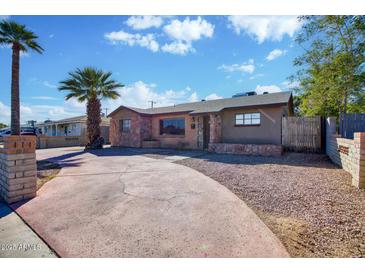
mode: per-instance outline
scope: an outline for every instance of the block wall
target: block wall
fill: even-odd
[[[343,138],[342,139],[340,135],[336,134],[336,119],[332,117],[327,119],[326,130],[326,153],[333,162],[348,172],[352,175],[352,184],[359,188],[365,188],[365,133],[363,132],[354,134],[354,139],[349,139]]]

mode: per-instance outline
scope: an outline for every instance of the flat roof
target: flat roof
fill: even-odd
[[[59,124],[77,123],[86,123],[87,119],[87,116],[85,115],[81,115],[83,116],[77,116],[63,119],[57,120],[52,120],[48,122],[39,123],[35,124],[38,126],[42,125]],[[102,121],[102,123],[109,123],[109,119],[106,117],[101,117]]]

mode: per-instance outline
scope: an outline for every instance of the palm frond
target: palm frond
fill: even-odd
[[[82,102],[89,99],[94,98],[98,98],[99,100],[103,98],[108,98],[115,99],[120,96],[117,89],[125,86],[109,78],[113,74],[110,72],[105,72],[99,69],[91,67],[86,67],[82,69],[78,68],[73,71],[68,73],[69,78],[59,82],[59,87],[57,88],[61,91],[69,91],[70,93],[66,96],[66,100],[72,98],[76,98]]]
[[[10,44],[8,45],[18,44],[21,51],[26,52],[29,48],[41,54],[44,50],[37,42],[38,36],[31,31],[27,29],[25,25],[21,25],[14,21],[4,20],[0,22],[0,43],[3,44]]]

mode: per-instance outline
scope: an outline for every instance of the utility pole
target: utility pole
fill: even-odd
[[[108,114],[107,110],[108,112],[108,108],[105,108],[105,116],[106,118]]]
[[[151,103],[151,107],[152,109],[155,103],[156,105],[156,102],[152,100],[147,102]]]

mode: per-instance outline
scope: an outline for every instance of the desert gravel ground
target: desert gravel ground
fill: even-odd
[[[47,182],[56,177],[59,172],[61,168],[57,163],[51,162],[44,160],[40,160],[42,161],[37,161],[37,190],[38,190]]]
[[[346,172],[332,164],[327,157],[323,155],[288,153],[281,157],[261,157],[217,154],[209,154],[176,162],[199,171],[224,185],[249,205],[266,224],[279,238],[293,257],[365,257],[365,190],[359,190],[351,185],[351,176]]]

